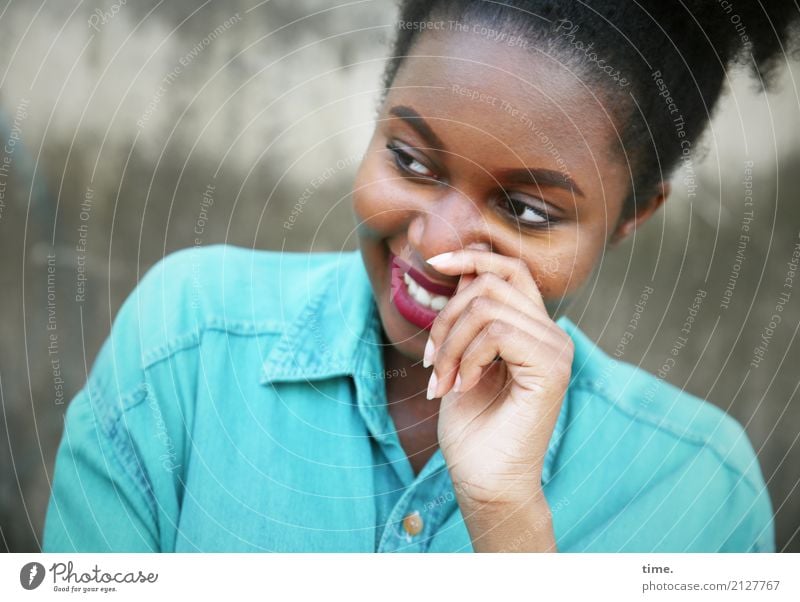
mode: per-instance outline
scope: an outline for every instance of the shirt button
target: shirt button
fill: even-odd
[[[417,510],[405,516],[403,520],[403,526],[406,532],[411,536],[416,536],[422,531],[424,524],[421,516]]]

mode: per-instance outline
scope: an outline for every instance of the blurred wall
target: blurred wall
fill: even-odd
[[[287,2],[171,0],[97,1],[60,0],[56,3],[10,2],[0,11],[0,140],[10,142],[6,172],[0,172],[0,336],[0,434],[0,550],[37,551],[65,406],[81,386],[119,306],[146,269],[166,253],[184,247],[222,242],[273,249],[324,251],[356,248],[348,196],[354,172],[371,134],[381,71],[393,30],[394,6],[389,0],[356,2],[305,0]],[[800,240],[800,115],[796,68],[785,73],[779,92],[766,96],[753,92],[747,78],[736,78],[704,142],[702,162],[695,164],[698,188],[689,191],[678,173],[674,195],[657,217],[603,259],[591,281],[570,309],[570,317],[604,348],[725,409],[744,424],[758,454],[776,508],[779,548],[800,552],[800,476],[798,387],[800,292],[783,288],[792,252]],[[670,369],[663,371],[698,289],[704,291],[698,319]],[[762,354],[755,354],[784,291],[792,292]],[[743,224],[751,237],[742,248]]]

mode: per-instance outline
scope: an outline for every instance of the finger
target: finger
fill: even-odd
[[[544,309],[545,305],[538,287],[525,262],[519,258],[505,256],[489,251],[466,249],[461,249],[432,257],[427,260],[435,269],[445,274],[452,275],[474,272],[479,275],[483,273],[495,273],[515,286]]]
[[[562,373],[569,379],[573,355],[572,342],[568,337],[553,336],[551,332],[539,330],[529,330],[503,320],[492,321],[467,347],[461,358],[457,375],[460,381],[458,392],[466,392],[479,382],[486,367],[492,363],[497,354],[507,363],[512,377],[519,385],[532,391],[540,391],[542,379],[548,378],[557,373]],[[523,370],[529,373],[524,378],[518,373]]]
[[[466,349],[481,333],[490,324],[497,321],[518,324],[520,328],[532,331],[547,329],[545,325],[540,323],[530,316],[506,304],[486,296],[472,298],[461,314],[436,353],[431,379],[432,385],[429,392],[429,398],[440,397],[453,387],[462,357]],[[510,346],[517,345],[516,341],[509,340],[505,343]]]
[[[531,299],[525,295],[518,289],[495,273],[487,272],[473,278],[471,282],[453,296],[437,315],[430,329],[429,340],[435,351],[453,329],[455,323],[475,297],[485,296],[507,304],[521,312],[534,317],[542,313],[541,308]],[[550,319],[545,312],[542,316]]]
[[[477,278],[477,274],[473,273],[465,273],[460,276],[459,281],[453,294],[453,298],[457,295],[468,286]]]

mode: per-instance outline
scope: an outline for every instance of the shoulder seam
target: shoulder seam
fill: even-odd
[[[101,396],[100,392],[91,380],[87,384],[88,401],[90,401],[92,407],[92,419],[95,426],[108,440],[110,448],[116,461],[125,472],[126,476],[136,485],[146,504],[152,520],[157,524],[156,501],[153,494],[151,486],[140,467],[138,462],[131,462],[131,452],[118,437],[118,424],[125,410],[116,412],[116,416],[104,416],[102,421],[94,410],[94,405],[91,400],[94,395]],[[131,397],[142,391],[141,398],[128,407],[135,407],[146,398],[146,390],[140,385],[137,390],[126,396]]]
[[[156,364],[166,360],[176,353],[198,347],[201,342],[203,333],[210,331],[224,332],[236,336],[259,336],[267,334],[282,334],[281,323],[273,320],[256,322],[240,321],[232,321],[214,317],[208,320],[196,329],[191,331],[176,335],[165,344],[151,348],[142,352],[143,370],[148,370]]]
[[[236,336],[261,336],[267,334],[278,335],[282,332],[278,328],[273,329],[274,324],[268,323],[267,328],[248,328],[241,330],[211,324],[194,332],[186,333],[175,338],[169,344],[151,349],[149,352],[142,354],[143,361],[141,369],[143,373],[181,352],[194,350],[198,348],[201,342],[203,333],[209,331],[221,331]],[[147,396],[147,381],[143,379],[124,393],[120,392],[119,396],[120,404],[112,412],[107,413],[107,435],[117,420],[128,410],[139,405]],[[87,383],[91,390],[96,391],[98,398],[108,388],[106,382],[100,378],[90,374]]]
[[[257,336],[265,334],[282,334],[285,325],[283,321],[274,319],[254,320],[231,319],[217,314],[202,316],[202,322],[189,329],[185,325],[181,333],[169,334],[169,340],[160,342],[156,345],[141,349],[142,369],[149,369],[159,362],[168,359],[172,354],[198,345],[202,341],[203,331],[220,331],[239,336]],[[255,251],[274,263],[280,256],[281,260],[290,262],[303,260],[308,261],[309,253],[295,252],[282,253],[268,250],[257,250],[225,244],[218,244],[198,248],[192,247],[183,248],[166,255],[153,265],[137,285],[133,294],[139,289],[147,277],[153,278],[157,276],[163,277],[163,273],[167,266],[185,261],[199,253],[213,255],[221,253],[240,254],[250,258]],[[325,260],[313,268],[328,273],[336,268],[336,260],[342,253],[328,252],[320,252],[312,255]]]
[[[636,414],[629,409],[613,401],[609,396],[606,388],[598,386],[596,382],[588,378],[582,378],[574,381],[574,388],[596,394],[607,404],[616,410],[628,416],[634,420],[648,424],[654,428],[676,439],[689,442],[700,448],[707,449],[713,453],[730,472],[738,476],[740,481],[746,482],[755,494],[760,494],[756,483],[754,483],[749,473],[741,470],[730,462],[712,442],[696,433],[689,431],[684,435],[679,434],[677,427],[668,422],[656,422],[655,418],[645,413],[641,414]],[[746,432],[742,427],[742,432],[746,437]],[[726,413],[727,418],[732,417]]]

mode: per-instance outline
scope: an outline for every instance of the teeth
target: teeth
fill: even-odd
[[[439,311],[444,307],[447,302],[448,298],[443,296],[435,296],[431,301],[430,305],[433,310]]]
[[[419,304],[432,309],[439,312],[445,305],[450,298],[442,295],[434,295],[420,285],[406,273],[404,279],[408,289],[409,295]]]

